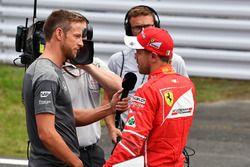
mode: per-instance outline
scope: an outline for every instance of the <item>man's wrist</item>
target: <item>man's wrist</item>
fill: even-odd
[[[115,125],[110,123],[106,124],[106,127],[111,131],[114,129],[116,129]]]
[[[106,108],[103,109],[108,111],[107,112],[110,114],[108,115],[114,114],[114,112],[113,107],[111,103],[112,102],[108,103],[102,106]]]

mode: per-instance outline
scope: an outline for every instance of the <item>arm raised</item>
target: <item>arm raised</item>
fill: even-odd
[[[109,96],[112,97],[113,94],[117,91],[121,89],[122,89],[122,79],[117,75],[105,69],[101,68],[99,68],[93,64],[89,64],[87,65],[79,65],[78,67],[82,68],[84,70],[90,74],[103,88],[104,89],[107,91]]]
[[[110,103],[104,105],[96,108],[94,109],[73,109],[77,127],[78,126],[82,126],[90,124],[99,120],[111,114],[113,114],[117,112],[115,111],[123,112],[127,110],[128,108],[128,101],[131,99],[128,97],[121,100],[120,99],[120,95],[122,92],[122,90],[120,90],[114,94]]]

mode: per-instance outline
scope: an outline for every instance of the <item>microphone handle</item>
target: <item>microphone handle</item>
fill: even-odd
[[[120,100],[121,100],[126,97],[128,96],[129,90],[125,89],[124,89],[121,95]]]
[[[121,118],[120,117],[120,113],[116,113],[115,118],[115,127],[121,129],[119,127],[119,123]]]
[[[122,114],[118,111],[117,110],[115,117],[115,124],[116,128],[120,129],[122,132],[123,128],[122,121],[120,115]],[[121,100],[126,97],[128,96],[129,90],[124,89],[121,96],[120,100]],[[114,147],[111,153],[111,155],[112,155],[115,148],[117,144],[121,139],[118,135],[117,140],[117,142],[116,142]]]
[[[115,124],[116,128],[120,128],[118,129],[122,130],[122,128],[120,124],[121,122],[121,115],[120,117],[121,113],[118,111],[116,111],[115,120]],[[126,97],[128,96],[129,90],[125,89],[124,89],[121,95],[120,100],[121,100]]]

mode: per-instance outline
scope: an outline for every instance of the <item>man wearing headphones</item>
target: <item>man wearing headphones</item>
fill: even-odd
[[[127,13],[125,17],[124,25],[126,33],[126,35],[131,36],[136,36],[140,33],[143,28],[152,27],[160,27],[160,22],[159,17],[156,11],[148,6],[141,5],[137,6],[131,8]],[[137,78],[137,82],[135,86],[134,90],[130,91],[128,95],[132,96],[140,85],[146,81],[147,81],[147,75],[138,73],[137,64],[135,58],[135,49],[128,48],[128,49],[118,52],[114,54],[110,57],[108,66],[110,70],[122,77],[128,72],[132,72],[136,74]],[[184,76],[188,77],[188,75],[185,67],[185,63],[181,56],[174,53],[172,60],[172,64],[176,72]],[[118,134],[122,134],[116,131],[118,130],[112,125],[107,125],[114,128],[110,133],[113,142],[116,142],[116,138]],[[121,116],[123,122],[126,122],[127,118],[127,112],[123,112]]]

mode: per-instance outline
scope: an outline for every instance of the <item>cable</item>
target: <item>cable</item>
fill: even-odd
[[[30,140],[28,140],[27,145],[26,154],[27,152],[27,158],[29,161],[30,153],[29,155],[30,147]]]
[[[13,60],[13,64],[18,67],[23,67],[25,66],[21,64],[17,64],[16,62],[17,60],[21,60],[21,57],[18,57]]]
[[[195,154],[195,150],[193,148],[189,147],[186,146],[185,148],[184,146],[183,153],[185,157],[185,162],[187,165],[187,167],[191,166],[190,165],[190,156],[194,156]]]

